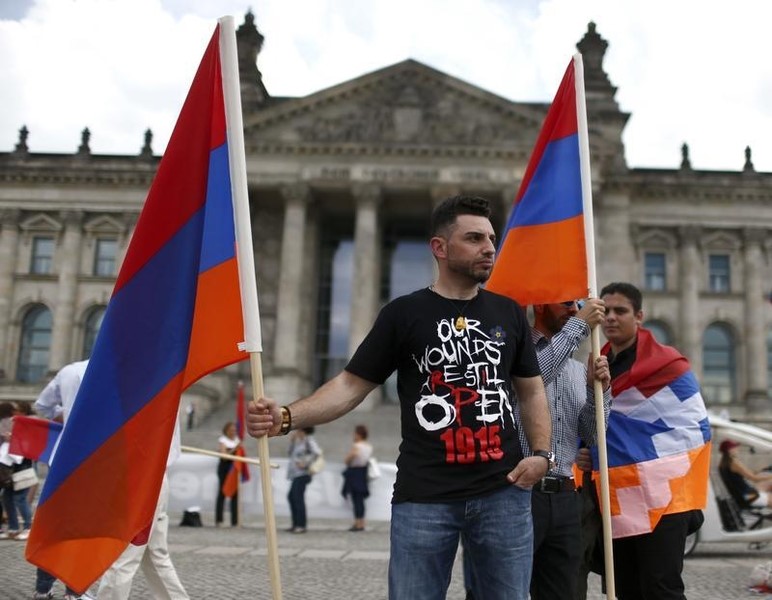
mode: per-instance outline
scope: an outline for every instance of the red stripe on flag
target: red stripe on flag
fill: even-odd
[[[576,212],[577,197],[581,198],[581,151],[544,155],[547,147],[578,133],[577,102],[577,91],[575,87],[575,62],[572,58],[567,68],[540,131],[515,200],[515,207],[508,221],[496,262],[485,289],[513,298],[522,305],[552,303],[587,297],[589,293],[588,271],[584,216]],[[549,219],[547,223],[535,224],[532,218],[518,225],[514,219],[518,202],[526,196],[531,215],[578,215],[557,219]],[[565,188],[567,174],[573,175],[569,189]],[[533,178],[538,171],[538,185]]]

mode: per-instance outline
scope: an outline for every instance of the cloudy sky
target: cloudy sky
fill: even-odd
[[[623,110],[632,113],[624,135],[629,166],[678,168],[681,143],[688,142],[693,168],[741,170],[746,146],[751,146],[756,170],[772,172],[772,38],[769,34],[772,3],[752,0],[408,0],[0,0],[0,152],[12,151],[22,124],[30,130],[28,142],[31,152],[75,152],[83,127],[90,127],[92,153],[139,153],[146,128],[154,130],[153,150],[162,153],[203,51],[220,15],[233,14],[238,26],[250,6],[265,41],[258,63],[270,94],[285,96],[305,95],[410,57],[514,101],[551,101],[567,63],[591,20],[609,44],[604,64]]]

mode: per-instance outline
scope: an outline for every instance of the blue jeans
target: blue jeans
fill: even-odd
[[[47,594],[51,591],[56,580],[54,576],[39,568],[38,567],[36,574],[35,592],[41,594]],[[77,592],[75,592],[68,587],[66,587],[66,593],[78,596]]]
[[[3,499],[4,507],[7,513],[8,527],[10,531],[20,530],[19,515],[21,516],[23,523],[23,528],[28,530],[31,526],[31,509],[27,499],[28,489],[15,491],[9,488],[3,489]]]
[[[288,500],[290,507],[292,526],[305,529],[307,525],[305,499],[304,500],[305,490],[311,479],[311,475],[302,475],[292,479],[290,490],[288,494]]]
[[[488,495],[462,501],[429,504],[405,502],[392,505],[391,534],[391,550],[389,566],[389,600],[445,600],[459,540],[463,539],[464,549],[468,554],[473,575],[474,597],[489,600],[527,600],[532,562],[533,537],[531,515],[531,492],[514,486],[508,486]]]

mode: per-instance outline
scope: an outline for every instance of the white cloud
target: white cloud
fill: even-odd
[[[269,91],[275,95],[304,95],[411,57],[514,101],[550,101],[572,52],[592,19],[609,46],[604,65],[612,83],[618,87],[617,100],[623,110],[633,113],[624,133],[628,164],[643,167],[678,167],[682,142],[689,142],[693,167],[738,170],[743,166],[745,145],[751,145],[757,170],[772,171],[772,112],[767,108],[772,87],[768,3],[738,0],[730,4],[715,1],[553,0],[514,2],[501,0],[262,0],[254,6],[257,24],[266,41],[258,63]],[[12,150],[19,127],[27,124],[31,151],[72,152],[79,146],[81,129],[90,127],[93,152],[132,153],[140,151],[146,127],[153,129],[156,153],[163,150],[198,63],[219,15],[234,14],[239,25],[249,5],[243,1],[171,0],[34,0],[24,17],[0,11],[0,86],[3,110],[0,114],[0,151]]]

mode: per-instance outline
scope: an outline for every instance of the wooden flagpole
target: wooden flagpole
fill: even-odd
[[[216,457],[237,462],[259,465],[261,461],[257,458],[243,457],[209,450],[201,448],[182,445],[180,448],[182,452],[192,453]],[[277,463],[270,463],[270,468],[278,470],[279,466]]]
[[[219,18],[220,34],[220,50],[231,182],[233,198],[235,229],[245,340],[239,347],[249,353],[254,399],[264,396],[261,359],[262,347],[258,302],[247,185],[237,48],[233,16]],[[276,528],[274,513],[268,442],[267,435],[257,440],[263,498],[269,572],[273,599],[281,600],[282,596]]]
[[[583,210],[588,271],[588,280],[589,296],[596,299],[598,293],[594,238],[594,226],[589,141],[582,55],[578,53],[573,56],[574,64],[581,179],[582,185]],[[602,528],[603,533],[606,592],[608,598],[616,598],[613,563],[613,555],[606,436],[606,424],[603,403],[603,394],[602,383],[594,380],[596,430],[599,461]],[[593,361],[600,356],[600,334],[597,325],[591,330],[591,348]]]
[[[237,488],[236,492],[237,496],[237,504],[238,514],[237,523],[238,527],[241,527],[243,523],[243,496],[241,488],[242,488],[242,475],[239,471],[236,478],[236,484]],[[242,434],[246,426],[244,421],[245,417],[245,411],[243,416],[239,410],[240,406],[239,399],[241,398],[243,406],[243,383],[240,379],[237,384],[237,394],[236,421],[242,420]],[[239,435],[239,432],[237,431],[241,443],[244,444],[243,436]]]

